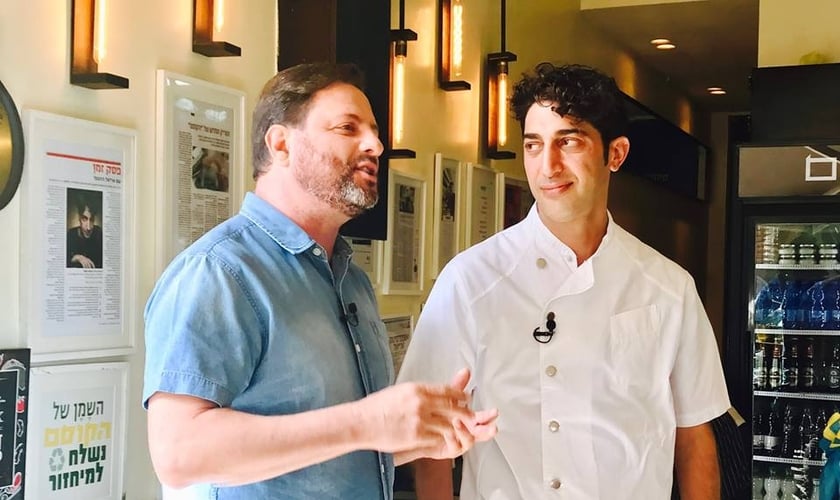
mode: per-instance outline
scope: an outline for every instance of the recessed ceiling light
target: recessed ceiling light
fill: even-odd
[[[654,46],[659,50],[668,50],[675,49],[676,45],[672,43],[664,43]]]
[[[664,38],[657,38],[650,40],[650,43],[654,45],[668,44],[672,42],[668,39]]]
[[[721,87],[708,87],[707,90],[710,94],[715,95],[722,95],[726,94],[726,91]]]

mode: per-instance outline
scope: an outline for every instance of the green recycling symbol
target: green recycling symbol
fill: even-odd
[[[65,457],[63,448],[55,448],[52,452],[49,458],[49,468],[51,472],[58,472],[62,470],[64,466],[65,462]]]

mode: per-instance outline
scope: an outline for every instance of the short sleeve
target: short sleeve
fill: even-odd
[[[247,387],[260,358],[263,332],[253,300],[233,271],[215,256],[200,254],[181,256],[166,270],[154,289],[147,303],[145,314],[146,361],[144,379],[143,405],[147,407],[148,399],[157,391],[194,396],[213,402],[221,406],[229,406],[236,395]]]
[[[688,275],[683,293],[682,320],[679,324],[679,345],[670,380],[674,401],[676,423],[678,427],[689,427],[708,422],[726,412],[730,405],[715,336],[692,279]]]
[[[467,366],[474,374],[475,356],[475,338],[473,325],[469,313],[469,303],[459,276],[459,271],[454,261],[449,263],[440,274],[421,313],[396,382],[418,381],[440,383],[448,383],[458,370]]]

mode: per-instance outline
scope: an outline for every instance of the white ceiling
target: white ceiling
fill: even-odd
[[[749,109],[748,79],[752,68],[757,65],[758,27],[758,0],[707,0],[674,2],[653,4],[637,1],[628,3],[642,4],[604,8],[584,8],[590,6],[617,4],[615,0],[595,2],[591,0],[582,4],[581,14],[584,19],[635,56],[640,63],[660,73],[688,95],[703,109],[710,111],[744,111]],[[677,45],[677,49],[666,51],[655,49],[649,42],[654,38],[668,38]],[[705,89],[710,86],[719,86],[728,90],[724,96],[711,96]]]

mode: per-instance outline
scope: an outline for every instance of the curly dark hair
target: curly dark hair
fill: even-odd
[[[364,75],[360,68],[353,64],[319,63],[300,64],[280,71],[264,85],[253,112],[252,135],[253,178],[257,179],[268,167],[269,157],[264,140],[265,134],[272,125],[281,124],[296,127],[303,123],[307,115],[312,99],[317,92],[337,83],[344,83],[352,85],[364,91]]]
[[[601,135],[606,157],[608,153],[606,149],[608,144],[618,137],[626,135],[628,120],[623,103],[622,95],[614,79],[591,67],[574,64],[556,66],[546,61],[536,66],[532,75],[525,74],[521,80],[515,85],[511,99],[511,107],[523,130],[526,114],[533,104],[548,106],[556,113],[590,123]]]

